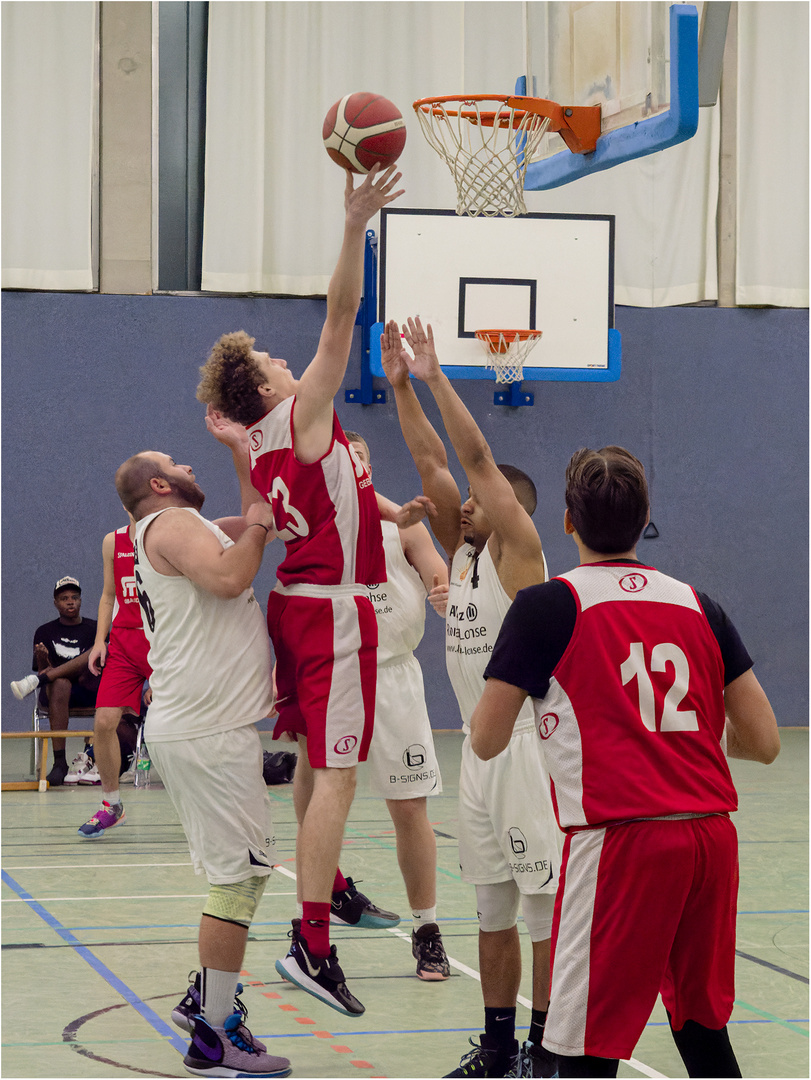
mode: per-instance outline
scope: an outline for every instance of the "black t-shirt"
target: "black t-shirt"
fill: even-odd
[[[543,698],[547,693],[552,673],[564,654],[574,631],[577,611],[575,598],[565,581],[553,579],[548,582],[519,591],[504,620],[503,626],[484,674],[485,678],[492,677],[519,687],[535,698]],[[695,590],[721,651],[724,668],[724,682],[726,686],[754,665],[736,629],[722,608],[707,595]],[[533,641],[534,653],[532,671],[526,669],[526,656],[519,657],[511,647],[511,641]],[[633,560],[620,560],[629,564]]]
[[[34,637],[34,645],[41,642],[48,647],[51,666],[58,666],[91,649],[95,641],[98,621],[82,617],[81,623],[74,625],[67,625],[56,619],[37,628]],[[34,671],[38,670],[35,653],[31,664]]]

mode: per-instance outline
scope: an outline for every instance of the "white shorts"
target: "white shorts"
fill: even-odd
[[[425,703],[423,678],[419,663],[412,653],[400,661],[378,667],[374,729],[366,764],[359,767],[368,771],[371,793],[380,797],[397,800],[422,797],[442,793],[442,783],[433,743],[432,731]]]
[[[554,893],[557,887],[563,838],[555,820],[550,793],[550,786],[537,733],[531,730],[513,737],[503,752],[489,761],[483,761],[474,755],[468,735],[463,742],[459,795],[459,854],[462,880],[472,884],[493,884],[514,879],[521,893]]]
[[[272,834],[270,803],[262,771],[262,748],[256,727],[252,724],[224,732],[189,740],[157,741],[149,744],[150,755],[172,800],[187,838],[195,873],[206,875],[210,884],[229,884],[257,876],[268,876],[272,869],[275,839]]]

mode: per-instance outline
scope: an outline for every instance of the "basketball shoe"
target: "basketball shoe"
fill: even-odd
[[[380,909],[370,901],[368,897],[358,891],[352,878],[346,878],[347,889],[332,893],[330,917],[330,923],[334,925],[353,926],[368,928],[384,928],[388,929],[398,926],[401,917],[393,913]]]
[[[110,829],[126,820],[124,808],[122,804],[111,805],[104,800],[101,806],[89,820],[78,829],[78,834],[84,838],[91,839],[102,838]]]
[[[74,785],[79,783],[80,777],[92,769],[94,762],[85,751],[80,751],[73,760],[66,776],[63,781],[65,785]]]
[[[445,1076],[455,1078],[485,1078],[515,1076],[519,1055],[519,1049],[517,1041],[506,1051],[483,1033],[478,1044],[472,1037],[468,1040],[474,1049],[461,1058],[459,1067]]]
[[[419,978],[428,981],[441,981],[450,977],[450,969],[439,929],[436,923],[428,923],[413,931],[411,936],[412,944],[412,953],[417,961],[416,973]]]
[[[336,946],[332,944],[328,958],[317,958],[312,955],[300,930],[301,919],[293,919],[290,934],[292,944],[286,956],[275,963],[276,970],[285,980],[294,984],[343,1014],[352,1017],[362,1015],[366,1009],[351,993],[346,985],[345,978],[338,962]]]
[[[192,970],[189,974],[190,985],[184,997],[171,1013],[171,1018],[174,1024],[189,1034],[193,1033],[194,1018],[201,1013],[201,972]],[[234,1005],[234,1012],[240,1014],[244,1022],[248,1015],[248,1010],[240,996],[244,989],[242,983],[237,983]],[[265,1052],[267,1048],[262,1042],[254,1038],[253,1042],[260,1051]]]
[[[101,785],[101,777],[95,760],[91,760],[89,767],[78,776],[78,785]],[[67,776],[65,782],[68,783]]]
[[[10,682],[11,689],[14,695],[18,700],[22,700],[39,687],[39,676],[33,673],[20,680]]]
[[[540,1045],[528,1040],[521,1045],[515,1064],[514,1070],[507,1073],[508,1077],[534,1078],[541,1077],[558,1077],[558,1072],[556,1055]]]
[[[243,1023],[241,1013],[237,1012],[226,1019],[223,1027],[213,1027],[201,1016],[194,1016],[192,1040],[183,1062],[186,1071],[194,1075],[220,1077],[288,1077],[292,1070],[288,1059],[267,1054]]]

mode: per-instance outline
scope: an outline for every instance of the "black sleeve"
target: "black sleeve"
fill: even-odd
[[[563,581],[551,581],[519,591],[504,620],[492,655],[485,671],[485,678],[493,677],[525,690],[530,696],[541,698],[547,693],[551,676],[569,644],[576,622],[576,604],[573,594]]]
[[[753,661],[744,644],[737,630],[722,608],[706,594],[695,591],[721,650],[725,671],[724,680],[725,686],[753,667]]]

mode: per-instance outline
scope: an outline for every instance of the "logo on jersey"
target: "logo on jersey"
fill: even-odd
[[[426,756],[425,747],[419,744],[412,744],[406,750],[403,756],[403,763],[407,768],[416,769],[421,767],[425,764]]]
[[[335,754],[344,755],[351,753],[358,744],[358,739],[354,736],[347,736],[339,740],[334,746]]]
[[[275,477],[270,494],[270,501],[273,507],[274,519],[277,525],[278,536],[285,541],[291,541],[309,535],[309,527],[302,514],[290,504],[289,490],[284,482],[280,477]]]
[[[526,839],[520,829],[513,827],[508,830],[508,835],[513,853],[518,857],[524,856],[527,851],[527,844]]]
[[[138,603],[137,589],[135,575],[131,577],[121,577],[121,583],[122,595],[125,602],[130,603]]]
[[[619,581],[619,585],[625,592],[635,593],[640,591],[649,584],[647,578],[642,574],[638,572],[634,572],[624,576]]]
[[[251,448],[254,452],[258,452],[263,443],[263,432],[258,430],[252,432],[250,435],[250,444]]]
[[[560,721],[558,715],[553,713],[547,713],[542,716],[538,725],[538,731],[539,735],[542,740],[548,739],[555,731]]]

